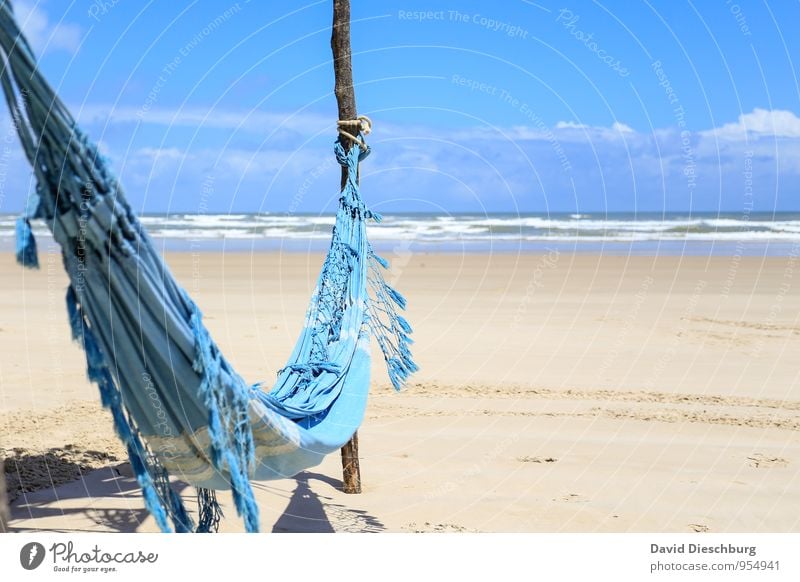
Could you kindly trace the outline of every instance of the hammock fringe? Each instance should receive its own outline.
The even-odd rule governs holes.
[[[208,409],[208,428],[211,441],[212,462],[215,468],[220,471],[226,468],[230,476],[234,502],[238,513],[244,520],[248,532],[258,532],[259,513],[249,480],[249,471],[255,464],[253,438],[249,422],[249,394],[244,382],[235,374],[233,386],[226,386],[221,379],[223,369],[219,352],[202,323],[202,315],[198,307],[193,304],[193,311],[190,322],[195,342],[195,357],[192,368],[203,377],[197,393]]]
[[[83,314],[74,288],[70,286],[67,292],[66,301],[73,338],[83,345],[87,361],[87,377],[99,386],[102,404],[111,411],[116,433],[126,447],[133,472],[139,485],[142,489],[146,507],[153,516],[160,529],[165,532],[175,531],[179,533],[191,531],[192,523],[179,496],[171,489],[167,472],[159,462],[146,448],[140,437],[134,421],[124,412],[122,398],[100,348]],[[173,528],[169,524],[168,517],[173,522]]]
[[[400,293],[386,283],[382,270],[389,267],[388,261],[377,255],[370,246],[369,253],[370,268],[368,274],[368,283],[371,293],[368,303],[368,321],[372,335],[378,343],[386,361],[390,380],[395,390],[401,390],[411,374],[419,369],[412,356],[409,347],[414,341],[407,335],[412,333],[412,328],[406,319],[397,313],[397,309],[406,309],[406,300]]]
[[[40,265],[39,266],[37,247],[36,243],[29,220],[25,217],[17,218],[16,225],[16,259],[18,263],[28,268],[38,269]]]
[[[198,488],[197,493],[198,512],[199,516],[197,528],[195,530],[196,533],[214,533],[218,531],[221,520],[225,516],[217,500],[215,491],[210,489],[202,488]]]

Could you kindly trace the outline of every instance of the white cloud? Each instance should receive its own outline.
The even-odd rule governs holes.
[[[599,139],[614,140],[619,139],[624,134],[631,136],[636,133],[631,127],[616,120],[610,127],[598,126],[594,126],[567,121],[558,121],[554,127],[556,135],[561,134],[566,137],[574,137],[578,135],[590,140]]]
[[[606,134],[610,131],[616,133],[634,133],[634,130],[629,126],[616,120],[609,128],[601,126],[592,126],[585,124],[576,123],[571,121],[560,121],[555,124],[554,128],[558,130],[581,130],[586,132]]]
[[[291,113],[280,113],[255,110],[229,110],[213,108],[187,107],[176,109],[153,107],[145,109],[141,107],[97,105],[75,108],[78,122],[83,124],[94,123],[138,123],[172,127],[185,127],[215,129],[232,129],[240,131],[254,132],[266,135],[278,128],[302,134],[309,137],[318,132],[328,129],[334,131],[335,122],[331,117],[309,112]]]
[[[480,140],[503,141],[524,141],[573,142],[582,142],[600,140],[607,140],[616,141],[622,137],[629,139],[637,135],[636,131],[626,124],[619,122],[614,122],[610,127],[592,126],[571,121],[560,121],[550,128],[542,124],[537,126],[525,125],[520,125],[508,127],[472,128],[453,131],[435,131],[436,135],[456,142]],[[418,130],[422,133],[431,133],[431,131],[424,132]]]
[[[52,23],[42,7],[41,2],[32,3],[28,1],[21,1],[14,4],[15,15],[25,35],[35,51],[40,53],[46,50],[63,50],[74,54],[80,45],[81,39],[81,30],[79,26],[62,22]]]
[[[267,178],[277,172],[285,172],[301,175],[320,164],[320,152],[313,149],[287,150],[270,149],[250,150],[236,148],[218,149],[195,149],[185,150],[175,147],[141,147],[130,154],[125,164],[131,164],[142,176],[161,174],[168,171],[174,173],[178,172],[196,175],[212,168],[222,168],[231,176],[238,177],[245,174]]]
[[[306,139],[327,132],[334,133],[335,127],[333,119],[328,115],[309,111],[291,112],[275,112],[255,110],[239,110],[190,106],[178,108],[159,107],[155,106],[146,109],[129,105],[117,106],[98,104],[75,108],[77,122],[82,125],[131,124],[138,123],[168,127],[185,127],[207,129],[234,130],[238,132],[255,133],[265,136],[277,130],[281,136],[289,134]],[[610,127],[594,126],[568,121],[559,121],[553,127],[527,125],[484,127],[472,127],[461,129],[444,129],[421,126],[381,123],[375,135],[384,139],[418,137],[429,137],[435,141],[443,140],[456,143],[478,141],[548,141],[579,142],[599,140],[616,141],[622,138],[629,140],[639,135],[633,128],[617,120]]]
[[[611,127],[611,129],[620,133],[634,133],[634,130],[629,126],[623,123],[619,122],[614,122]]]
[[[558,121],[555,126],[556,129],[584,129],[582,130],[590,129],[590,126],[584,124],[580,124],[570,121]]]
[[[717,128],[699,133],[703,135],[714,136],[725,139],[744,139],[748,133],[773,137],[784,137],[795,138],[800,137],[800,118],[790,111],[784,110],[770,110],[755,108],[751,113],[741,114],[736,123],[729,123]]]
[[[156,160],[183,160],[186,156],[186,154],[177,148],[159,148],[143,147],[136,152],[138,156],[155,161]]]

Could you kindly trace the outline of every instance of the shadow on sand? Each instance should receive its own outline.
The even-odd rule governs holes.
[[[304,472],[295,477],[296,485],[288,505],[273,527],[272,533],[295,532],[317,533],[336,532],[379,532],[385,530],[385,526],[375,517],[362,510],[352,509],[340,504],[332,503],[332,498],[315,493],[309,484],[313,479],[327,484],[341,491],[342,485],[341,481],[324,475],[310,472]]]
[[[23,526],[17,526],[13,523],[18,520],[33,520],[51,517],[64,517],[64,524],[75,523],[86,524],[87,520],[94,525],[53,529],[49,527],[45,531],[76,532],[99,531],[135,532],[148,516],[146,509],[136,507],[141,505],[141,493],[135,478],[122,476],[117,468],[107,467],[79,475],[78,479],[62,485],[42,488],[32,492],[20,492],[17,499],[11,505],[11,517],[10,532],[33,531],[37,529],[35,523],[27,523]],[[130,509],[102,507],[107,499],[129,499]],[[111,505],[126,505],[115,502]],[[82,517],[71,521],[71,517]]]
[[[64,528],[55,529],[51,526],[41,531],[74,532],[105,531],[137,532],[149,513],[142,507],[141,494],[137,481],[123,467],[107,467],[84,473],[76,466],[76,479],[64,484],[42,488],[31,492],[17,491],[17,498],[11,505],[11,517],[10,532],[37,531],[36,519],[63,517]],[[305,472],[295,476],[295,486],[287,506],[272,528],[271,532],[313,532],[317,533],[336,532],[381,532],[386,527],[375,517],[364,511],[333,502],[333,498],[316,492],[310,487],[313,480],[341,491],[341,481],[317,473]],[[185,483],[176,481],[173,485],[178,493],[193,494],[193,490]],[[226,519],[236,519],[234,510],[226,511]],[[262,523],[262,531],[269,531],[268,525]],[[192,507],[191,500],[187,499],[187,507]],[[68,527],[71,522],[76,527]],[[24,523],[16,525],[21,519]]]

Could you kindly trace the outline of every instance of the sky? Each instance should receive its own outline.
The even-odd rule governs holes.
[[[800,37],[790,28],[800,22],[800,1],[715,0],[569,1],[352,1],[353,70],[359,112],[373,118],[372,154],[362,165],[362,192],[369,206],[383,212],[727,212],[800,210]],[[320,213],[334,210],[338,196],[338,168],[332,155],[336,116],[330,44],[331,0],[278,2],[210,0],[171,2],[119,0],[16,0],[16,15],[40,59],[40,67],[81,125],[108,158],[134,209],[140,212],[225,212]],[[31,187],[30,173],[16,141],[7,141],[9,164],[0,199],[0,212],[19,212]],[[8,136],[8,115],[4,108],[0,116]]]

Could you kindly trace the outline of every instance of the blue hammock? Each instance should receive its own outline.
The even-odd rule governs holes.
[[[385,283],[381,270],[389,265],[370,248],[364,222],[381,218],[364,207],[358,188],[358,165],[370,151],[356,143],[346,151],[339,139],[334,154],[347,173],[329,248],[294,351],[269,392],[247,384],[222,355],[203,324],[201,312],[172,275],[127,202],[120,185],[39,71],[32,51],[14,19],[8,0],[0,0],[0,47],[4,57],[0,81],[26,155],[33,168],[37,185],[17,226],[17,260],[26,266],[38,266],[30,219],[44,220],[61,248],[70,284],[65,298],[73,337],[85,347],[89,378],[99,385],[102,402],[112,413],[116,431],[126,447],[147,507],[163,531],[215,531],[222,514],[213,491],[229,488],[247,531],[258,531],[258,510],[249,481],[289,477],[320,462],[325,455],[338,450],[349,440],[363,419],[370,378],[369,337],[375,337],[386,359],[390,379],[397,389],[416,367],[409,351],[411,327],[395,310],[406,306],[403,297]],[[170,474],[198,487],[198,516],[196,524],[169,483]]]

